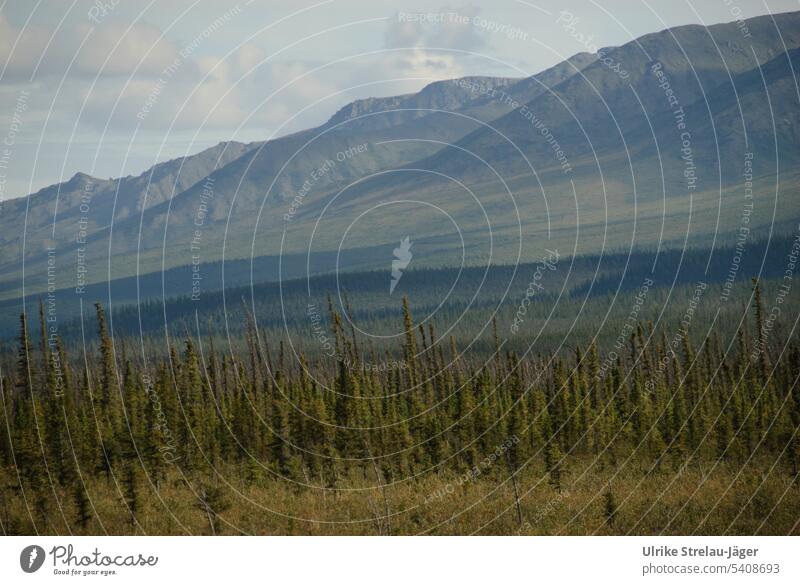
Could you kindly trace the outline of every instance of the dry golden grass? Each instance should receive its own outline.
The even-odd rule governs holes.
[[[243,484],[237,469],[228,468],[216,485],[221,491],[216,533],[269,535],[486,534],[502,535],[715,534],[800,534],[800,485],[785,469],[766,461],[742,467],[724,463],[687,466],[681,470],[665,466],[649,475],[639,466],[599,469],[588,460],[572,462],[560,493],[552,487],[540,466],[523,469],[518,475],[522,522],[518,520],[512,486],[506,470],[499,465],[476,479],[460,482],[456,474],[434,475],[381,488],[364,475],[341,481],[338,490],[315,489],[270,477]],[[0,513],[5,533],[94,534],[212,534],[212,517],[192,490],[209,489],[210,482],[189,484],[175,471],[156,489],[142,478],[138,496],[139,508],[134,525],[118,490],[102,475],[86,479],[95,514],[85,529],[76,528],[74,504],[68,494],[61,494],[61,511],[51,495],[45,522],[41,517],[34,527],[20,494],[5,488]],[[610,487],[616,507],[612,524],[608,522],[604,495]]]

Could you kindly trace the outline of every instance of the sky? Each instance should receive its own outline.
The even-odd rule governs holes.
[[[800,9],[800,0],[647,0],[573,1],[483,0],[438,2],[377,0],[0,0],[0,203],[70,178],[78,171],[102,178],[138,175],[157,162],[194,153],[225,140],[259,141],[320,124],[353,99],[413,92],[434,81],[468,75],[530,76],[580,51],[624,44],[644,34],[683,24],[711,24]]]

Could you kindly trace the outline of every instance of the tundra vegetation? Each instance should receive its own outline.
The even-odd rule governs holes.
[[[797,534],[800,505],[798,486],[800,403],[800,348],[788,322],[768,322],[760,284],[738,291],[745,315],[728,340],[715,331],[699,340],[674,318],[669,323],[635,322],[619,350],[589,341],[549,353],[523,353],[507,348],[490,327],[488,349],[465,351],[454,338],[439,339],[434,322],[416,325],[408,297],[402,299],[402,335],[394,351],[376,356],[331,303],[323,312],[336,350],[332,357],[291,354],[282,342],[275,343],[249,319],[244,328],[241,351],[220,351],[214,340],[187,336],[170,345],[165,355],[136,356],[130,339],[111,337],[103,307],[96,304],[96,338],[82,349],[48,333],[43,306],[37,322],[21,315],[15,355],[2,356],[0,438],[0,526],[4,534],[684,534]],[[391,359],[391,368],[367,367]]]

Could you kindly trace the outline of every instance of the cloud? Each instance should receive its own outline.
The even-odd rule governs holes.
[[[282,124],[304,106],[335,94],[339,89],[344,72],[341,67],[312,72],[316,64],[299,61],[286,62],[266,60],[266,53],[257,46],[245,44],[226,57],[206,56],[177,61],[177,66],[170,66],[153,77],[134,77],[128,80],[105,80],[95,86],[91,92],[83,86],[82,99],[86,100],[84,120],[98,130],[108,125],[112,130],[128,131],[137,126],[147,129],[193,130],[215,128],[231,132],[244,122],[249,128],[262,127],[264,136]],[[331,113],[332,105],[323,103],[288,125],[283,132],[296,130],[320,123]],[[110,107],[118,102],[112,115]]]
[[[485,31],[475,25],[475,19],[481,10],[473,5],[456,8],[444,6],[434,12],[397,12],[388,22],[384,37],[384,46],[388,49],[399,49],[385,55],[378,66],[384,77],[390,73],[397,77],[415,77],[431,81],[459,77],[474,69],[472,65],[487,48],[487,37]]]
[[[389,95],[418,91],[423,86],[438,80],[455,78],[465,75],[470,69],[467,64],[468,58],[462,55],[439,51],[433,51],[422,48],[411,48],[406,50],[386,53],[376,58],[359,64],[359,68],[353,72],[352,84],[356,84],[358,80],[385,81],[382,93]],[[406,81],[391,82],[391,79]],[[364,96],[353,96],[354,99]],[[411,80],[419,80],[416,84]]]
[[[171,41],[163,37],[160,28],[144,23],[129,24],[113,21],[105,22],[101,28],[85,23],[59,29],[37,26],[15,28],[0,12],[0,62],[5,68],[4,79],[26,79],[35,74],[38,78],[50,76],[61,77],[68,73],[70,77],[94,78],[99,75],[106,76],[155,76],[178,55],[178,47]]]
[[[410,47],[423,49],[430,48],[443,48],[464,51],[479,51],[485,47],[486,40],[480,29],[474,25],[474,19],[480,11],[476,6],[466,6],[455,9],[444,6],[436,12],[398,12],[390,20],[384,37],[385,47],[390,48]]]

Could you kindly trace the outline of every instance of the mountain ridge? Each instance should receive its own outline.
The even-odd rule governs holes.
[[[579,53],[533,76],[518,78],[475,76],[432,82],[413,94],[356,100],[335,112],[323,125],[270,140],[250,143],[224,142],[199,153],[158,164],[136,177],[103,180],[79,173],[67,181],[38,191],[26,204],[37,201],[27,219],[31,226],[26,247],[26,279],[33,287],[42,274],[56,196],[59,204],[55,238],[61,253],[74,254],[76,213],[87,182],[95,185],[88,251],[91,262],[116,257],[113,278],[189,263],[194,222],[202,204],[204,260],[232,257],[274,254],[284,230],[289,252],[302,250],[302,232],[329,206],[334,221],[319,245],[335,247],[347,215],[413,195],[442,205],[475,241],[470,262],[482,260],[480,217],[446,175],[477,189],[491,219],[499,224],[503,255],[514,251],[514,211],[504,194],[509,185],[526,196],[519,210],[527,221],[548,208],[565,240],[579,220],[568,196],[571,183],[595,239],[604,234],[601,220],[627,225],[635,218],[629,203],[664,200],[664,212],[677,214],[672,231],[680,234],[688,193],[680,155],[680,132],[662,86],[667,83],[689,118],[702,219],[714,215],[713,191],[719,191],[718,216],[733,213],[728,194],[740,183],[745,129],[758,153],[756,175],[766,187],[774,156],[768,149],[771,128],[766,103],[771,91],[781,162],[792,163],[798,159],[795,66],[800,45],[800,11],[744,20],[754,41],[745,44],[739,22],[671,27],[602,51],[603,55],[624,67],[629,76],[622,78],[595,54]],[[18,262],[21,251],[18,231],[5,227],[0,283],[19,279]],[[347,245],[363,246],[390,242],[404,221],[389,216],[382,227]],[[451,238],[423,214],[416,222],[432,242]],[[710,237],[713,222],[704,219],[696,238]],[[309,180],[314,170],[329,166],[320,179]],[[532,231],[529,246],[543,238],[541,231]],[[425,238],[419,239],[420,261],[424,261]],[[624,241],[624,229],[614,234],[617,244]],[[641,209],[654,215],[659,209],[645,205]],[[114,238],[107,241],[113,215]],[[793,217],[797,210],[790,206],[785,217]],[[295,200],[290,222],[284,219]]]

